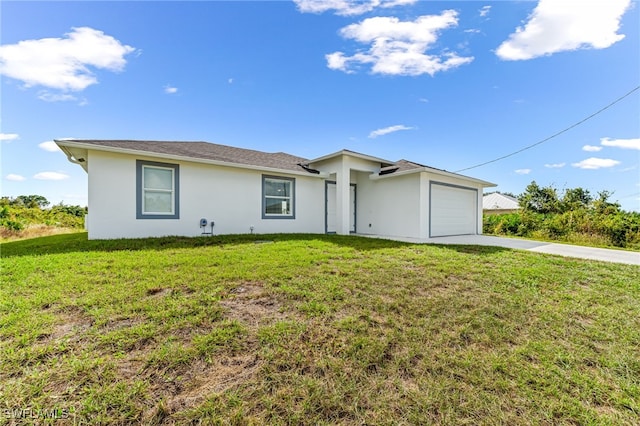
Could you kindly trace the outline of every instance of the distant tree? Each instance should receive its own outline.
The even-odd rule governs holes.
[[[604,190],[599,192],[597,198],[593,202],[593,206],[596,212],[600,214],[614,214],[620,211],[621,204],[617,203],[613,203],[608,200],[614,194],[612,192]]]
[[[49,205],[50,203],[44,196],[38,195],[20,195],[15,198],[12,204],[15,205],[21,205],[28,208],[43,208]]]
[[[61,202],[51,207],[51,213],[58,213],[58,212],[69,215],[79,217],[84,217],[87,212],[87,208],[76,205],[66,205]]]
[[[519,204],[523,211],[529,211],[539,213],[551,213],[558,212],[559,208],[559,202],[556,189],[551,186],[545,187],[541,187],[533,180],[526,188],[524,192],[518,197]]]
[[[572,188],[565,190],[564,194],[561,201],[561,211],[573,211],[582,208],[589,208],[593,201],[593,197],[591,196],[589,191],[579,187],[577,188]]]

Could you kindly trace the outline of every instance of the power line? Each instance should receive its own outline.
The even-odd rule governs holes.
[[[455,171],[455,173],[473,169],[496,162],[515,155],[539,145],[548,141],[578,126],[601,113],[616,104],[636,91],[640,89],[640,85],[636,87],[617,99],[606,106],[583,119],[564,129],[548,137],[533,144],[529,145],[509,154],[469,167]]]

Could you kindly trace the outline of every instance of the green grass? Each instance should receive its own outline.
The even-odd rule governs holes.
[[[3,244],[0,295],[0,424],[13,422],[6,413],[21,409],[66,410],[72,414],[54,424],[135,424],[408,424],[531,425],[536,424],[635,425],[640,417],[640,268],[487,247],[415,245],[366,238],[316,235],[276,235],[88,241],[85,233],[52,236]]]

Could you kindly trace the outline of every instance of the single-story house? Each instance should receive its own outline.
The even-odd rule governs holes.
[[[269,153],[204,142],[178,142],[122,140],[64,140],[55,141],[71,162],[78,164],[88,173],[88,208],[87,227],[90,239],[130,238],[173,235],[196,236],[206,232],[217,234],[258,233],[333,233],[345,235],[352,233],[397,237],[425,238],[482,233],[482,188],[496,186],[485,181],[426,166],[406,160],[391,161],[347,150],[343,150],[310,160],[281,152]]]
[[[496,193],[487,194],[483,196],[483,208],[484,214],[494,214],[513,213],[519,211],[519,204],[517,199],[511,196],[495,192]]]

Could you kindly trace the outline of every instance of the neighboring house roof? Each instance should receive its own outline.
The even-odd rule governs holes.
[[[517,199],[513,197],[506,195],[498,193],[491,193],[483,196],[483,210],[514,210],[519,209],[519,204]]]
[[[95,150],[142,155],[147,154],[154,154],[162,158],[185,159],[215,164],[235,165],[239,167],[287,171],[299,174],[319,173],[308,166],[324,160],[343,155],[348,155],[380,163],[381,170],[378,178],[382,178],[424,171],[438,174],[464,178],[481,184],[486,187],[496,185],[485,181],[434,168],[406,160],[390,161],[348,150],[343,150],[311,160],[281,152],[272,153],[205,142],[159,141],[119,140],[98,140],[63,139],[55,141],[72,162],[80,164],[87,170],[87,150]]]

